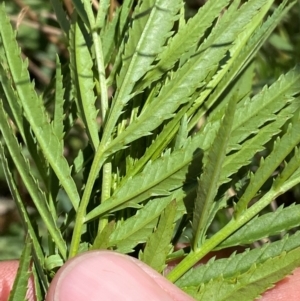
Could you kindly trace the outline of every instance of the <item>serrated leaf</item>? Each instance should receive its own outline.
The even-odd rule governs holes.
[[[25,141],[25,136],[24,132],[23,123],[24,118],[22,110],[21,104],[17,96],[17,94],[12,87],[13,86],[11,81],[9,78],[9,74],[8,69],[4,68],[3,63],[0,63],[0,73],[1,91],[1,93],[3,88],[3,97],[1,94],[1,98],[4,104],[4,107],[17,128],[22,136],[22,137]]]
[[[50,212],[45,195],[41,190],[36,180],[33,176],[30,171],[29,165],[22,153],[19,145],[13,132],[8,123],[6,114],[3,110],[3,105],[0,100],[0,127],[2,135],[14,163],[17,167],[21,177],[27,189],[31,196],[36,208],[43,220],[49,232],[56,244],[63,257],[67,256],[66,255],[66,247],[65,242]]]
[[[132,7],[134,3],[134,0],[124,0],[121,7],[121,11],[120,15],[118,31],[122,39],[123,39],[125,31],[128,29],[128,20],[130,16],[130,12],[131,12],[133,8]]]
[[[172,68],[182,55],[194,48],[199,41],[204,35],[207,30],[212,24],[215,18],[219,17],[221,10],[229,4],[229,0],[216,1],[210,0],[205,3],[198,11],[194,17],[189,19],[187,23],[181,26],[175,36],[171,38],[163,52],[159,55],[158,59],[159,61],[152,70],[150,70],[138,85],[137,89],[143,90],[145,88],[150,85],[150,83],[157,80],[166,72]]]
[[[129,30],[128,34],[129,36],[125,46],[123,58],[123,64],[119,75],[117,78],[117,90],[113,105],[108,118],[103,138],[106,144],[108,142],[118,119],[127,103],[131,97],[132,90],[135,84],[150,68],[151,64],[162,50],[162,46],[170,35],[170,32],[177,17],[177,14],[181,5],[181,0],[172,1],[172,2],[161,0],[144,0],[138,4],[134,11],[132,27]]]
[[[284,251],[279,255],[269,259],[263,263],[254,263],[247,272],[228,279],[220,276],[203,285],[196,287],[189,287],[183,290],[192,295],[196,300],[209,300],[216,301],[235,300],[252,301],[267,289],[272,287],[274,283],[280,280],[285,276],[291,273],[300,263],[300,259],[299,254],[300,248],[298,248],[289,252]]]
[[[280,133],[282,127],[286,122],[287,120],[291,119],[296,110],[300,107],[300,98],[296,98],[290,105],[278,112],[274,121],[260,128],[258,132],[255,136],[236,146],[241,149],[226,157],[224,164],[222,168],[222,174],[220,179],[220,183],[225,183],[231,180],[229,177],[235,173],[243,166],[250,164],[253,157],[257,153],[265,148],[265,144],[273,138],[276,135]],[[230,151],[230,149],[226,151]]]
[[[232,246],[252,243],[260,239],[275,235],[283,231],[287,231],[295,227],[299,226],[300,222],[299,220],[300,212],[300,205],[292,205],[286,208],[280,207],[274,212],[264,214],[258,217],[253,219],[248,223],[237,231],[218,246],[216,249],[220,249],[225,248]]]
[[[71,27],[70,50],[71,76],[73,81],[75,93],[76,93],[75,98],[79,114],[84,123],[90,142],[95,150],[97,148],[99,143],[97,119],[97,111],[95,105],[94,82],[93,69],[92,71],[93,63],[89,49],[91,46],[87,29],[79,17]]]
[[[117,27],[122,9],[124,4],[123,4],[121,9],[119,8],[117,9],[113,18],[111,22],[109,22],[106,26],[101,32],[100,34],[102,42],[103,54],[104,62],[104,66],[108,66],[107,65],[110,61],[112,55],[115,50],[116,46],[116,41]]]
[[[43,273],[44,255],[39,241],[38,236],[35,231],[29,216],[25,207],[22,199],[18,191],[17,186],[13,177],[6,158],[5,155],[5,151],[1,142],[0,145],[0,155],[1,161],[7,182],[12,196],[15,202],[19,212],[21,219],[23,223],[23,226],[26,230],[28,236],[29,236],[35,251],[34,254],[36,260],[35,261],[39,274],[40,279],[45,287],[48,287],[48,282]]]
[[[222,18],[218,26],[218,30],[214,30],[209,38],[204,42],[191,59],[173,74],[172,79],[163,86],[159,94],[143,111],[137,119],[133,122],[107,146],[105,152],[111,154],[124,147],[124,146],[140,137],[148,135],[165,120],[173,117],[173,113],[179,108],[179,106],[188,102],[191,95],[197,90],[205,86],[206,78],[208,74],[217,70],[221,61],[232,46],[232,41],[234,41],[237,35],[243,32],[243,30],[249,23],[252,18],[256,18],[257,27],[260,21],[257,16],[257,11],[262,19],[270,6],[272,1],[252,0],[243,5],[238,11],[238,1],[234,1]],[[210,92],[215,86],[210,86],[206,88]],[[214,45],[222,45],[215,48]],[[255,28],[251,27],[252,33]],[[213,84],[216,85],[217,81]]]
[[[127,173],[133,176],[139,172],[144,168],[145,164],[153,158],[156,159],[155,154],[159,154],[158,158],[166,147],[173,139],[176,134],[178,125],[183,117],[187,109],[183,107],[174,117],[163,129],[151,144],[146,150],[144,155],[140,159],[136,161],[132,169]],[[127,180],[128,176],[124,177],[123,181]]]
[[[43,299],[42,294],[42,289],[40,281],[39,281],[41,277],[42,278],[39,274],[38,276],[35,265],[32,265],[31,269],[33,277],[34,283],[34,293],[36,297],[36,300],[41,300]],[[44,295],[46,294],[45,291],[46,290],[48,286],[45,286],[46,289],[43,291]]]
[[[176,150],[182,148],[186,142],[188,137],[188,122],[187,117],[188,116],[184,115],[181,120],[180,126],[178,132],[176,136],[174,148]]]
[[[51,255],[46,258],[45,259],[44,267],[47,271],[51,271],[52,269],[59,268],[64,264],[64,262],[61,257],[57,254],[53,254],[55,255]]]
[[[245,139],[250,135],[257,132],[262,125],[270,121],[275,120],[279,111],[294,100],[293,97],[300,92],[300,89],[298,84],[300,79],[300,67],[297,66],[285,75],[282,75],[274,84],[269,87],[265,87],[262,91],[250,99],[246,99],[238,104],[237,111],[234,122],[232,135],[230,143],[234,145]]]
[[[62,74],[61,65],[57,55],[56,60],[55,88],[54,109],[52,125],[53,125],[53,130],[55,134],[58,138],[60,142],[61,150],[64,146],[63,142],[64,134],[64,97],[63,78]],[[51,195],[51,199],[49,196],[49,203],[53,217],[57,218],[56,206],[55,202],[59,189],[59,181],[55,173],[51,167],[48,175],[49,179],[49,191]]]
[[[32,135],[31,131],[30,126],[27,121],[24,117],[22,107],[17,94],[13,88],[13,84],[10,78],[9,71],[0,64],[0,75],[1,89],[5,95],[2,96],[3,105],[12,120],[19,131],[23,139],[26,143],[32,158],[34,158],[35,163],[41,178],[46,185],[48,177],[47,172],[47,165],[44,158],[38,150],[35,139]]]
[[[282,172],[277,176],[273,184],[274,189],[279,188],[280,190],[280,187],[284,186],[285,182],[296,172],[300,165],[300,153],[299,148],[295,147],[294,154],[288,163],[286,163],[284,168]]]
[[[136,215],[132,216],[125,221],[120,223],[116,228],[114,232],[110,235],[110,246],[116,245],[118,251],[126,253],[131,252],[133,247],[140,243],[145,242],[151,234],[153,230],[157,223],[158,218],[161,213],[172,200],[173,200],[174,196],[170,196],[165,198],[160,198],[154,199],[150,201],[141,209],[137,211]]]
[[[109,238],[115,229],[115,222],[113,221],[108,223],[107,223],[104,229],[100,232],[99,231],[90,250],[107,249],[109,248]]]
[[[30,266],[31,258],[32,244],[29,238],[27,237],[25,244],[19,263],[19,265],[15,280],[11,291],[9,296],[8,301],[17,301],[26,300],[27,288],[30,275]]]
[[[20,51],[16,42],[14,33],[5,11],[4,4],[0,6],[0,34],[6,58],[17,93],[24,110],[24,114],[29,123],[42,150],[45,157],[52,167],[70,199],[74,208],[77,208],[79,201],[79,197],[75,183],[71,176],[67,161],[63,156],[63,149],[61,149],[59,140],[54,133],[52,127],[49,122],[42,100],[35,92],[27,70],[27,63],[23,62],[20,55]]]
[[[192,118],[189,124],[189,130],[191,130],[202,116],[204,116],[225,90],[228,85],[238,76],[253,58],[262,44],[267,39],[281,19],[283,18],[286,13],[293,5],[292,4],[285,8],[287,1],[283,1],[279,7],[267,21],[258,29],[253,32],[253,29],[259,26],[266,11],[262,10],[257,14],[256,18],[251,21],[245,29],[235,40],[235,45],[230,51],[231,57],[226,64],[222,66],[222,69],[218,71],[218,74],[213,77],[207,85],[210,88],[203,91],[195,102],[195,105],[189,110],[188,115],[193,114],[209,95],[209,97],[205,102],[205,103]],[[215,87],[217,88],[211,94],[211,90]]]
[[[284,160],[287,155],[292,151],[294,147],[300,143],[300,137],[299,133],[300,131],[299,112],[298,115],[298,121],[295,120],[294,125],[290,124],[286,132],[281,139],[277,139],[274,144],[274,147],[270,154],[264,159],[262,158],[260,165],[254,175],[250,177],[250,182],[246,189],[244,193],[238,202],[235,209],[235,213],[236,217],[240,215],[246,208],[248,204],[262,186],[272,174],[275,170]]]
[[[58,56],[56,58],[56,65],[55,86],[55,96],[54,109],[53,124],[53,128],[54,132],[58,138],[61,142],[61,145],[63,145],[62,141],[64,136],[64,122],[63,124],[64,116],[64,108],[63,110],[64,102],[64,94],[63,81],[63,77],[62,73],[61,66]]]
[[[110,199],[103,203],[87,214],[86,219],[87,221],[120,206],[129,201],[141,202],[146,199],[150,198],[151,196],[168,195],[171,189],[172,190],[182,186],[186,180],[188,171],[192,161],[196,162],[202,155],[202,150],[206,150],[214,136],[215,132],[215,125],[208,124],[206,128],[200,133],[187,141],[184,149],[177,150],[170,154],[160,158],[153,162],[149,162],[142,172],[131,178],[128,177],[115,192]],[[199,173],[201,169],[198,169],[194,172]]]
[[[106,17],[107,18],[109,6],[112,5],[113,5],[110,0],[106,0],[102,1],[100,6],[99,7],[97,14],[96,20],[95,23],[95,27],[100,29],[100,30],[104,27],[105,21]]]
[[[172,248],[171,242],[174,230],[175,224],[176,202],[174,199],[165,209],[160,216],[159,221],[157,228],[150,236],[146,243],[144,250],[139,259],[160,273],[163,271],[166,266],[166,259]]]
[[[198,121],[217,100],[220,96],[225,90],[232,80],[236,78],[243,70],[247,63],[252,60],[254,56],[262,45],[271,34],[275,28],[293,5],[293,3],[286,7],[287,1],[282,1],[282,2],[272,15],[261,25],[259,29],[255,30],[253,36],[248,40],[246,45],[242,49],[239,55],[236,57],[226,75],[222,79],[216,88],[213,92],[205,102],[205,106],[201,107],[190,123],[190,128]]]
[[[208,283],[212,279],[218,278],[221,274],[226,280],[248,272],[254,264],[261,264],[272,258],[279,256],[284,252],[288,252],[296,250],[300,247],[300,231],[290,236],[286,235],[282,240],[266,244],[261,248],[250,250],[249,249],[242,253],[230,255],[230,257],[217,260],[211,259],[207,264],[196,267],[190,270],[177,281],[175,284],[181,288],[195,286]]]
[[[222,166],[225,159],[227,145],[230,138],[232,125],[235,112],[236,102],[236,98],[229,102],[229,103],[225,111],[216,136],[211,146],[207,151],[204,157],[203,171],[199,180],[198,183],[197,197],[195,201],[195,209],[194,209],[192,226],[193,230],[193,246],[195,250],[201,245],[208,227],[211,222],[212,218],[211,214],[213,207],[214,200],[217,194],[220,183],[220,178],[222,171]]]

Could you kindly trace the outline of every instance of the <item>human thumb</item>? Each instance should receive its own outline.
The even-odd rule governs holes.
[[[110,251],[92,251],[80,255],[67,262],[56,274],[52,282],[47,296],[46,301],[87,301],[100,300],[107,301],[111,300],[134,301],[146,300],[157,301],[193,301],[193,299],[178,288],[161,275],[150,268],[138,260],[131,257]]]

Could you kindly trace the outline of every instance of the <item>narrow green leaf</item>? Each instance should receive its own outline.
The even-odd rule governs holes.
[[[176,202],[174,199],[165,209],[160,216],[158,225],[156,230],[152,233],[147,241],[145,248],[139,259],[141,260],[160,273],[163,271],[166,266],[166,259],[172,248],[171,242],[174,230],[175,224]]]
[[[180,27],[178,32],[175,36],[171,38],[164,50],[158,57],[159,61],[152,70],[150,70],[138,85],[137,89],[142,90],[151,84],[151,82],[158,80],[161,76],[169,70],[174,67],[175,63],[181,58],[181,56],[195,47],[199,41],[205,34],[207,30],[212,24],[215,19],[220,16],[221,11],[227,6],[230,1],[228,0],[214,1],[216,0],[210,0],[205,3],[194,17],[189,19],[188,22]]]
[[[300,143],[300,121],[298,116],[298,121],[293,124],[294,125],[290,124],[288,128],[286,133],[282,137],[282,138],[275,141],[273,150],[266,159],[262,159],[260,165],[255,174],[251,176],[249,185],[247,187],[244,193],[238,202],[235,209],[235,217],[239,216],[247,207],[248,204],[255,195],[280,164],[284,161],[285,157],[291,152],[296,145]]]
[[[25,159],[18,143],[15,136],[13,135],[13,131],[9,125],[6,114],[3,110],[3,105],[0,100],[0,127],[2,135],[11,156],[14,163],[17,168],[24,183],[27,189],[31,196],[36,208],[37,209],[47,228],[63,257],[65,258],[66,254],[66,245],[64,240],[50,212],[45,195],[40,189],[36,179],[33,176],[30,171],[29,164]]]
[[[87,134],[94,149],[97,149],[99,143],[97,119],[97,111],[95,107],[94,80],[93,72],[92,68],[93,64],[92,58],[89,49],[91,46],[91,42],[88,38],[88,32],[81,19],[77,19],[71,30],[70,48],[71,74],[74,86],[76,103],[79,111],[80,116],[83,121],[86,128]]]
[[[108,13],[108,10],[110,6],[110,4],[113,5],[113,4],[114,3],[109,0],[104,0],[100,2],[99,8],[97,14],[95,23],[95,27],[100,29],[100,30],[104,27],[105,21],[107,17]]]
[[[5,68],[4,67],[2,63],[0,63],[0,74],[1,90],[3,89],[3,92],[1,91],[1,99],[3,100],[3,104],[5,109],[19,131],[23,139],[25,140],[24,128],[23,121],[24,123],[24,118],[22,110],[22,107],[17,94],[12,87],[13,85],[10,79],[9,71]]]
[[[104,66],[108,65],[113,54],[116,48],[116,40],[117,28],[120,16],[121,10],[123,9],[118,8],[114,14],[115,14],[111,22],[108,23],[105,28],[101,31],[100,35],[102,42],[103,54],[104,62]]]
[[[44,286],[46,287],[48,286],[48,282],[43,273],[44,256],[38,237],[35,231],[30,218],[24,205],[24,202],[21,197],[18,191],[17,186],[13,177],[5,155],[5,151],[1,142],[0,145],[0,155],[1,161],[7,182],[10,189],[10,192],[15,202],[21,218],[22,220],[23,226],[31,240],[34,249],[35,259],[36,257],[35,263],[39,272],[39,276]]]
[[[286,235],[282,240],[275,242],[266,244],[261,248],[250,250],[249,249],[242,253],[238,254],[234,254],[229,258],[225,258],[217,260],[211,259],[207,264],[193,268],[180,278],[176,283],[176,285],[183,289],[185,287],[197,286],[200,284],[206,284],[211,280],[217,278],[221,275],[226,279],[229,279],[245,273],[250,270],[253,264],[261,264],[267,261],[268,259],[277,257],[284,252],[288,252],[296,250],[300,247],[300,231],[290,236]]]
[[[17,94],[13,88],[13,84],[10,78],[9,72],[0,63],[0,82],[2,83],[1,88],[4,94],[2,99],[4,108],[18,129],[23,139],[27,146],[31,156],[33,158],[41,178],[46,185],[48,178],[47,170],[48,168],[44,158],[38,150],[35,139],[32,135],[31,131],[30,126],[27,121],[24,117],[22,107]]]
[[[55,134],[58,138],[61,143],[61,145],[63,145],[62,140],[63,142],[64,134],[64,122],[63,124],[64,116],[64,112],[63,108],[64,104],[64,97],[63,78],[62,74],[61,65],[58,56],[56,58],[56,65],[55,86],[55,99],[54,108],[53,125],[53,129]]]
[[[156,153],[161,154],[170,143],[173,139],[177,132],[178,126],[180,122],[187,110],[187,108],[182,108],[167,124],[151,144],[146,150],[144,155],[140,159],[136,161],[133,167],[128,174],[132,176],[136,175],[139,172],[144,168],[145,164],[153,158],[153,160],[156,159],[155,155]],[[128,180],[128,175],[126,175],[123,180],[124,181]]]
[[[184,149],[177,150],[170,154],[167,154],[153,162],[150,161],[145,167],[143,171],[131,178],[129,176],[114,193],[109,200],[103,203],[87,214],[86,220],[89,220],[107,212],[129,201],[140,202],[149,198],[152,196],[168,195],[170,190],[175,189],[182,186],[186,179],[189,167],[192,161],[200,160],[203,150],[207,150],[208,147],[215,134],[215,125],[210,125],[210,123],[205,130],[187,141]],[[199,168],[197,172],[201,172]]]
[[[294,153],[294,154],[289,162],[285,164],[285,166],[283,170],[276,178],[273,184],[274,189],[279,188],[284,185],[287,180],[297,171],[300,165],[300,155],[299,148],[296,147]]]
[[[111,223],[107,223],[104,229],[100,232],[98,230],[98,233],[91,248],[89,249],[91,250],[108,249],[110,245],[109,240],[110,235],[112,234],[115,229],[115,223],[113,222],[109,222]]]
[[[8,301],[17,301],[26,300],[27,292],[27,288],[30,275],[30,267],[31,259],[32,245],[31,241],[27,235],[27,238],[25,242],[25,246],[22,253],[19,263],[19,265],[15,280],[11,291],[9,296]]]
[[[126,253],[131,252],[133,247],[135,247],[138,243],[142,243],[146,242],[148,238],[152,233],[154,228],[157,224],[158,218],[162,212],[174,198],[174,196],[170,196],[165,198],[160,198],[154,199],[150,201],[141,209],[137,211],[136,215],[132,216],[125,221],[119,223],[114,231],[110,237],[110,246],[116,245],[118,251]]]
[[[150,68],[151,63],[155,60],[158,54],[162,51],[162,47],[169,35],[177,16],[181,4],[180,0],[170,2],[162,0],[144,0],[138,4],[134,11],[132,27],[129,30],[129,37],[124,49],[123,64],[119,75],[117,78],[117,90],[112,109],[110,112],[105,129],[103,140],[106,145],[110,139],[115,125],[125,106],[131,97],[132,90],[135,84]]]
[[[221,249],[226,248],[232,246],[246,244],[250,244],[256,241],[273,235],[279,234],[280,232],[287,231],[295,227],[299,226],[300,222],[299,220],[300,212],[300,205],[292,205],[286,208],[280,207],[274,212],[264,214],[258,217],[253,219],[243,227],[241,228],[219,245],[216,249]]]
[[[213,203],[218,191],[220,184],[220,178],[222,171],[222,166],[225,159],[227,145],[230,138],[232,125],[235,113],[236,99],[233,98],[229,103],[225,111],[216,136],[210,148],[209,148],[204,156],[203,172],[199,180],[198,184],[197,197],[195,201],[195,206],[192,225],[193,231],[193,248],[197,249],[203,242],[205,234],[209,225],[211,209],[213,208]]]
[[[58,254],[53,254],[55,255],[51,255],[46,258],[45,259],[44,267],[47,271],[51,271],[51,270],[56,268],[60,268],[63,264],[64,263],[62,259]]]
[[[34,293],[36,297],[36,300],[43,300],[42,293],[42,289],[40,281],[38,281],[42,278],[39,274],[38,276],[35,265],[32,265],[31,269],[33,277],[34,283]],[[46,286],[46,288],[43,292],[43,296],[45,296],[46,292],[48,286]]]
[[[264,149],[267,142],[271,140],[273,137],[281,132],[281,129],[287,120],[291,119],[296,110],[300,108],[300,98],[297,98],[290,104],[279,112],[278,112],[274,121],[260,128],[255,136],[247,140],[241,144],[236,146],[241,149],[226,157],[225,161],[222,167],[222,174],[220,179],[220,183],[225,183],[230,181],[230,176],[237,172],[241,167],[250,164],[255,154]],[[231,152],[229,148],[228,152]]]
[[[191,129],[196,123],[212,106],[218,99],[228,86],[243,70],[247,65],[253,58],[262,45],[267,39],[271,34],[275,28],[295,3],[291,3],[290,5],[286,7],[287,1],[288,0],[284,0],[269,18],[256,30],[249,40],[247,40],[247,44],[243,47],[239,55],[234,60],[228,71],[217,86],[215,90],[209,97],[205,102],[205,106],[203,106],[199,109],[198,113],[194,115],[190,123],[189,129]],[[200,97],[202,98],[206,95],[202,95]],[[197,100],[201,103],[203,101]]]
[[[63,150],[60,146],[60,142],[54,133],[52,127],[49,123],[47,115],[41,98],[37,96],[31,83],[27,69],[27,63],[23,62],[20,55],[20,51],[16,42],[14,33],[8,18],[6,15],[4,5],[0,5],[0,34],[7,61],[16,90],[23,108],[25,116],[29,123],[42,150],[48,162],[49,162],[67,193],[75,209],[77,209],[79,201],[79,197],[75,183],[70,174],[70,170],[67,161],[63,156]]]
[[[180,126],[177,134],[176,137],[174,148],[176,150],[182,148],[186,142],[188,137],[188,122],[187,117],[185,114],[181,120]]]
[[[67,18],[67,14],[64,9],[61,1],[59,0],[50,0],[57,20],[61,28],[65,33],[67,35],[68,35],[70,27],[70,23]]]
[[[211,72],[215,72],[226,53],[232,46],[232,41],[236,40],[236,35],[242,34],[245,27],[249,26],[250,21],[255,18],[254,23],[258,25],[270,6],[272,1],[253,0],[246,3],[238,10],[238,1],[234,1],[222,18],[218,26],[218,30],[213,30],[211,36],[201,45],[196,54],[190,60],[174,73],[173,78],[163,86],[159,94],[147,107],[133,123],[132,123],[106,147],[106,152],[109,154],[113,153],[140,137],[148,135],[165,120],[171,118],[180,105],[188,102],[191,95],[198,89],[202,88],[205,84],[206,76]],[[219,79],[214,81],[214,86],[207,87],[210,94],[210,92],[221,78],[221,74]],[[255,27],[253,24],[247,31],[249,35],[254,31]],[[214,48],[213,45],[222,45]],[[242,48],[243,44],[237,46]],[[243,39],[245,44],[247,39]],[[227,68],[222,74],[226,73]]]
[[[63,83],[64,79],[62,73],[61,65],[58,56],[56,56],[56,63],[55,86],[54,109],[52,124],[54,132],[60,142],[61,150],[64,146],[63,140],[64,136],[64,92]],[[56,202],[57,195],[59,191],[59,181],[55,173],[51,167],[50,168],[49,173],[48,178],[49,176],[48,185],[48,189],[50,193],[48,199],[50,209],[52,214],[55,219],[57,219]]]
[[[237,105],[237,111],[234,122],[231,140],[229,143],[234,145],[243,140],[252,134],[258,132],[259,128],[264,124],[275,119],[278,112],[288,104],[293,101],[293,96],[297,95],[300,91],[299,85],[300,75],[300,66],[297,66],[285,75],[282,75],[274,84],[269,87],[265,87],[262,91],[250,99],[246,99]]]
[[[258,14],[255,21],[250,22],[248,26],[235,40],[235,47],[230,49],[231,58],[227,63],[218,73],[218,75],[213,77],[208,84],[209,89],[203,91],[195,102],[197,104],[189,110],[188,115],[193,114],[199,108],[198,112],[193,117],[189,124],[189,131],[193,128],[201,117],[205,115],[206,113],[218,99],[232,81],[241,73],[257,52],[262,45],[270,35],[276,26],[285,15],[289,9],[294,5],[292,4],[285,8],[287,1],[283,1],[275,11],[272,16],[267,19],[259,29],[255,29],[253,33],[253,25],[259,26],[260,22],[263,18],[265,10],[260,12],[260,17]],[[199,107],[209,95],[209,97],[205,102],[204,106]],[[216,87],[216,89],[211,94],[212,87]]]
[[[90,7],[85,7],[85,5],[86,1],[82,0],[72,0],[74,7],[75,8],[77,13],[80,17],[84,24],[90,28],[91,27],[90,20],[89,21],[87,10],[92,10],[92,8]],[[91,6],[91,2],[90,4],[89,2],[87,6]],[[93,19],[92,21],[94,21]]]
[[[252,301],[267,289],[272,287],[277,282],[292,272],[300,263],[300,259],[299,254],[300,248],[298,248],[289,252],[284,251],[279,255],[273,258],[268,259],[267,261],[261,264],[255,262],[252,266],[246,273],[227,279],[222,276],[220,276],[212,280],[205,285],[201,285],[197,287],[189,287],[183,290],[190,294],[197,300],[213,300],[211,301],[233,300],[240,301],[238,300]]]
[[[130,14],[133,9],[132,7],[134,3],[134,0],[124,0],[121,7],[121,11],[119,21],[118,31],[120,38],[120,40],[123,40],[125,32],[128,30],[128,25],[129,19],[131,14]]]

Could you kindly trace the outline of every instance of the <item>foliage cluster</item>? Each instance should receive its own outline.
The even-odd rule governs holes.
[[[55,74],[44,88],[36,89],[28,72],[28,60],[23,60],[16,36],[19,28],[13,29],[4,4],[0,6],[0,157],[6,179],[21,216],[27,236],[11,300],[24,300],[30,262],[33,258],[37,300],[43,300],[50,281],[59,267],[69,258],[89,249],[108,249],[135,255],[162,274],[169,261],[181,257],[185,258],[166,277],[198,300],[253,300],[300,264],[299,216],[300,205],[294,204],[269,212],[266,208],[280,196],[300,183],[300,103],[300,66],[291,68],[268,86],[260,87],[255,75],[258,60],[264,57],[263,51],[257,54],[278,25],[290,12],[296,1],[283,0],[278,6],[274,0],[251,0],[242,3],[238,0],[208,0],[192,18],[186,19],[186,8],[181,0],[124,0],[122,6],[114,7],[115,1],[102,0],[97,8],[87,0],[73,0],[74,10],[70,15],[59,0],[50,1],[68,47],[68,61],[53,56]],[[272,241],[259,248],[250,248],[227,259],[211,260],[206,266],[192,267],[210,251],[239,246],[252,246],[267,238]],[[23,196],[23,188],[18,185],[20,178],[40,219],[32,219]],[[75,132],[81,132],[83,142],[76,148],[70,146],[69,137]],[[191,249],[176,250],[177,242],[190,242]],[[278,43],[273,34],[273,44]]]

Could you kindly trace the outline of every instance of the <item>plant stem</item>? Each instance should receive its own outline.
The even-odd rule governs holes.
[[[175,282],[190,269],[201,259],[212,250],[233,233],[253,218],[263,209],[267,206],[278,196],[283,193],[282,189],[271,189],[268,193],[263,196],[260,200],[248,209],[237,218],[233,218],[225,227],[209,239],[205,241],[201,247],[193,252],[192,250],[167,276],[170,281]]]
[[[101,203],[106,201],[106,200],[110,198],[111,186],[111,182],[112,166],[111,162],[108,162],[104,164],[103,169],[102,191],[101,194]],[[98,233],[99,233],[104,229],[108,222],[108,219],[105,217],[99,219],[99,224]]]
[[[98,69],[101,94],[101,114],[102,122],[103,128],[106,120],[106,116],[108,108],[108,97],[106,81],[104,64],[102,46],[101,39],[96,31],[93,31],[93,39],[95,47],[96,60]],[[102,189],[101,198],[102,203],[110,197],[111,183],[111,179],[112,165],[110,162],[106,162],[103,167]],[[102,231],[108,222],[107,218],[99,219],[99,227],[98,231]]]
[[[77,254],[78,248],[80,243],[80,239],[82,232],[83,225],[85,221],[86,209],[89,202],[93,187],[94,183],[103,164],[105,160],[103,155],[104,151],[104,147],[101,146],[102,144],[98,146],[98,147],[91,169],[86,185],[83,196],[78,209],[76,216],[75,224],[71,244],[69,257],[71,258]],[[95,19],[91,8],[89,4],[85,1],[85,6],[87,13],[90,25],[90,29],[92,33],[93,42],[95,49],[95,53],[97,68],[98,69],[101,98],[101,111],[102,123],[104,124],[107,111],[108,107],[108,97],[103,56],[102,45],[101,40],[97,31]],[[111,171],[111,167],[110,163],[106,163],[109,165],[103,167],[103,183],[102,187],[103,191],[103,196],[102,200],[107,199],[107,194],[108,188],[110,192]]]
[[[73,257],[77,254],[80,242],[82,231],[83,225],[85,222],[86,209],[89,202],[94,183],[103,164],[106,158],[104,155],[104,148],[102,144],[100,144],[95,155],[94,161],[93,161],[92,165],[83,195],[76,214],[75,224],[70,248],[69,258]]]

